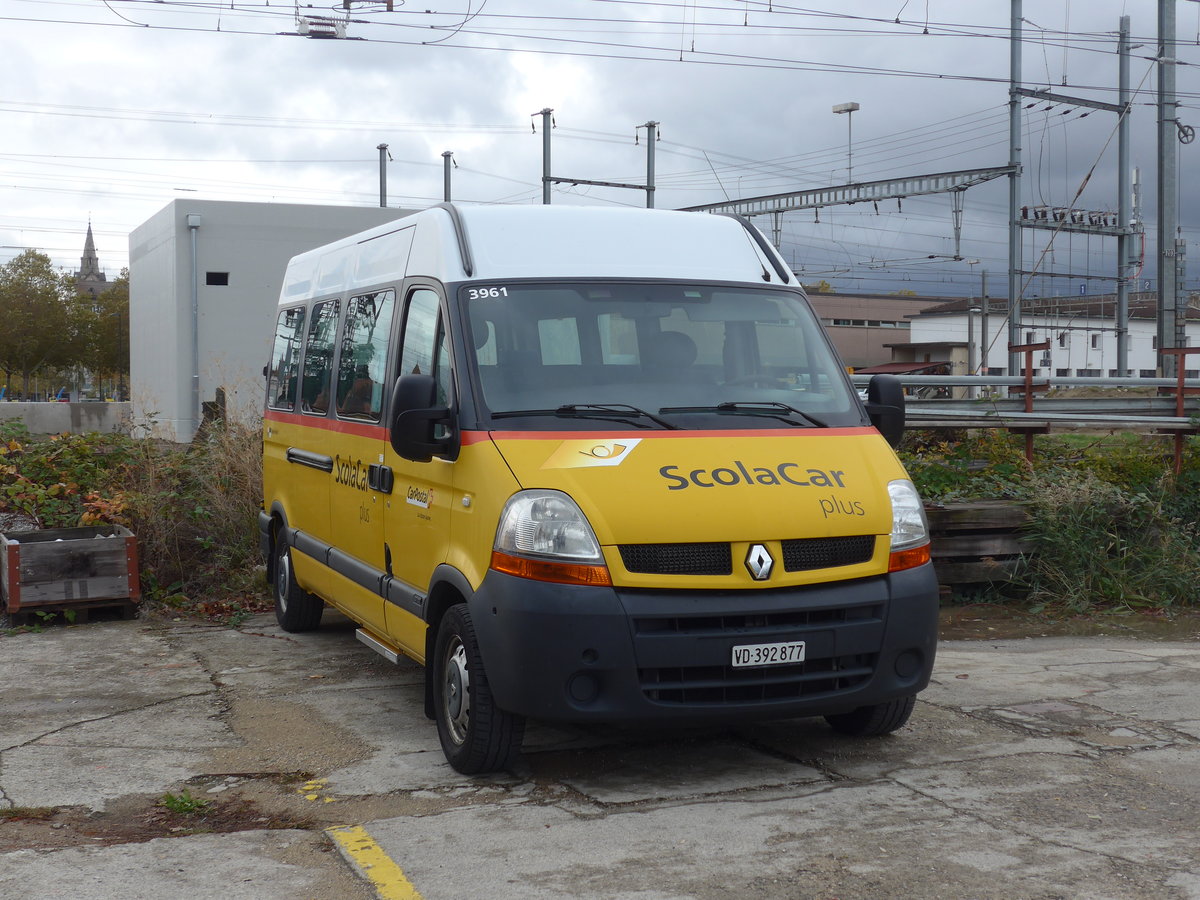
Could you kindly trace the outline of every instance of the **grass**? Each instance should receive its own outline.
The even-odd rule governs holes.
[[[1168,436],[1116,435],[1067,435],[1039,438],[1034,462],[1025,461],[1021,438],[1000,431],[909,433],[900,452],[926,502],[1006,498],[1025,504],[1032,517],[1026,532],[1031,549],[1015,582],[991,587],[981,599],[1010,601],[1015,592],[1031,610],[1065,614],[1118,613],[1195,606],[1200,602],[1195,586],[1200,583],[1200,451],[1194,438],[1187,441],[1182,474],[1173,475],[1173,440]]]
[[[171,812],[179,815],[196,816],[202,816],[208,811],[211,805],[209,801],[193,796],[188,788],[184,788],[179,794],[165,793],[159,801],[159,805]]]

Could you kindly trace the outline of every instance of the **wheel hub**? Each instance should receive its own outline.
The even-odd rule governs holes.
[[[285,551],[279,555],[277,562],[277,570],[275,574],[275,593],[277,603],[281,610],[286,611],[287,599],[291,576],[290,571],[290,555]]]
[[[470,679],[465,648],[460,640],[455,639],[447,649],[444,671],[443,692],[443,703],[445,718],[451,738],[458,744],[462,744],[466,739],[470,718]]]

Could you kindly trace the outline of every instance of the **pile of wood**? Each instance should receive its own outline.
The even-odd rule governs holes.
[[[1019,569],[1022,554],[1028,550],[1028,544],[1021,531],[1029,520],[1028,511],[1019,503],[995,500],[952,503],[926,508],[931,534],[931,551],[939,583],[943,589],[955,593],[978,586],[1009,583]]]

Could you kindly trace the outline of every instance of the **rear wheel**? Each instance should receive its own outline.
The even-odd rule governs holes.
[[[915,694],[880,703],[860,707],[847,713],[824,716],[827,722],[836,732],[857,737],[868,737],[888,734],[902,727],[908,720],[915,706]]]
[[[458,604],[447,610],[439,625],[432,664],[432,672],[435,716],[440,740],[446,757],[454,769],[463,774],[477,774],[504,770],[519,753],[525,726],[524,718],[501,710],[495,704],[481,659],[470,614],[466,604]]]
[[[292,564],[290,549],[284,534],[280,533],[276,537],[275,551],[274,582],[275,613],[278,624],[286,631],[295,633],[312,630],[319,626],[325,604],[320,598],[302,589],[296,582]]]

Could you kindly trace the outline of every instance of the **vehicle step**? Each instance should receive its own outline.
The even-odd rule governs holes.
[[[378,638],[364,629],[359,628],[356,632],[357,639],[392,663],[398,663],[400,657],[400,653],[398,649]]]

